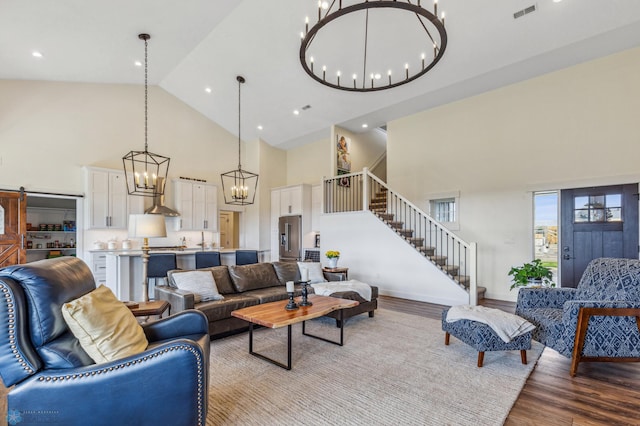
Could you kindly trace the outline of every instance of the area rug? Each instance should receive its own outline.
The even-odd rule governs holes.
[[[528,365],[522,365],[519,351],[486,352],[482,369],[476,366],[478,352],[452,336],[450,346],[445,346],[440,321],[427,318],[380,309],[372,319],[363,314],[349,319],[345,326],[345,345],[341,347],[302,335],[300,323],[293,326],[293,370],[286,370],[248,354],[248,333],[213,341],[211,347],[207,425],[502,425],[544,348],[535,341],[528,353]],[[286,363],[286,327],[281,329],[257,329],[254,335],[254,350]],[[335,339],[340,337],[333,319],[322,318],[307,323],[307,332]]]

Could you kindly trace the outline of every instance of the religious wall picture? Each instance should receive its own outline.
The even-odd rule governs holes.
[[[349,147],[351,143],[351,139],[341,135],[337,135],[337,166],[338,174],[341,170],[342,172],[351,173],[351,163],[349,151]]]

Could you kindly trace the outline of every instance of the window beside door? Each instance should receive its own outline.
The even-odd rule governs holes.
[[[558,225],[559,195],[557,191],[549,192],[535,192],[533,196],[534,206],[534,227],[533,231],[534,243],[534,259],[540,259],[543,265],[551,269],[553,276],[553,281],[558,283]]]

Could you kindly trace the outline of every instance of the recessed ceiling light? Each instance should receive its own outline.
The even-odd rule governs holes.
[[[207,87],[204,89],[206,93],[212,93],[212,89],[209,87]]]
[[[135,61],[134,64],[136,67],[140,67],[142,66],[142,62],[138,61]]]
[[[377,80],[381,79],[381,75],[380,73],[376,73],[374,76],[375,79]]]
[[[257,128],[259,130],[263,130],[263,126],[262,125],[258,125]]]
[[[32,54],[33,57],[38,58],[42,58],[43,56],[41,52],[37,51],[33,51]]]
[[[327,8],[328,10],[329,5],[327,1],[322,1],[321,4],[322,9],[326,10]]]
[[[365,124],[362,124],[362,128],[368,128],[368,124],[367,123],[363,123]]]
[[[299,115],[299,111],[298,110],[294,110],[293,113],[295,115]]]
[[[563,0],[553,0],[554,3],[558,3],[562,1]]]

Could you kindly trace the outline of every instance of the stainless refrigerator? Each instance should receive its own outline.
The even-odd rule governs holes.
[[[302,221],[301,216],[284,216],[279,218],[279,259],[282,261],[300,261],[302,258]]]

